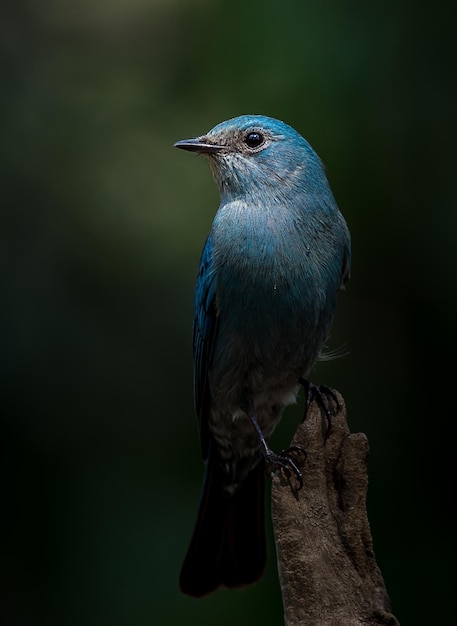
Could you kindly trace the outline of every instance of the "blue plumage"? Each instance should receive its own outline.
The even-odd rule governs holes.
[[[263,520],[263,458],[266,448],[254,426],[259,426],[267,442],[286,406],[295,401],[301,379],[306,378],[328,335],[340,288],[348,278],[350,261],[350,239],[348,229],[331,192],[321,161],[305,139],[284,122],[263,116],[248,115],[223,122],[201,137],[176,143],[177,147],[201,153],[207,157],[221,196],[221,202],[202,255],[195,293],[193,337],[194,343],[194,384],[196,408],[199,421],[203,455],[207,463],[207,474],[196,528],[181,575],[181,587],[186,594],[201,596],[220,585],[239,586],[252,582],[261,574],[265,558]]]

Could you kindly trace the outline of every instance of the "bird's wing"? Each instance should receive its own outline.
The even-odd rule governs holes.
[[[217,328],[216,284],[211,237],[208,237],[201,258],[195,291],[193,329],[194,381],[194,394],[196,411],[199,423],[201,444],[203,457],[206,458],[208,447],[208,423],[207,414],[209,401],[208,382],[208,374]]]

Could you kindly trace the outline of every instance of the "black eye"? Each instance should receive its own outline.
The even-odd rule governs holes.
[[[264,141],[264,137],[261,133],[257,132],[251,132],[246,135],[246,136],[244,140],[247,146],[251,148],[256,148],[260,146]]]

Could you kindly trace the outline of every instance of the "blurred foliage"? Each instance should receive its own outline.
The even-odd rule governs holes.
[[[99,0],[74,3],[58,0],[4,0],[1,9],[1,214],[2,442],[5,538],[3,624],[54,625],[106,624],[124,626],[192,624],[206,625],[281,624],[282,610],[273,555],[262,583],[242,592],[222,592],[196,602],[178,594],[177,575],[193,524],[202,473],[192,401],[191,328],[193,283],[200,252],[219,199],[205,162],[172,150],[173,141],[205,132],[219,121],[244,113],[263,113],[284,119],[309,139],[326,164],[335,195],[351,229],[353,240],[353,279],[342,295],[329,348],[348,347],[349,356],[317,365],[314,379],[336,386],[346,398],[352,430],[366,432],[371,443],[369,509],[376,552],[396,613],[402,623],[447,623],[453,615],[454,566],[450,551],[454,533],[455,455],[452,438],[456,300],[455,115],[455,38],[452,3],[299,1],[245,0]],[[302,402],[281,425],[273,446],[287,443],[303,410]]]

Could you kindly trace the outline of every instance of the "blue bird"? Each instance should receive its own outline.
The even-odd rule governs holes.
[[[180,586],[183,593],[197,597],[204,596],[220,586],[239,587],[255,582],[263,572],[266,556],[264,520],[264,463],[281,466],[302,479],[290,453],[273,454],[267,443],[287,406],[295,402],[301,381],[305,381],[328,336],[340,289],[349,277],[350,257],[350,235],[345,221],[337,206],[320,160],[307,141],[291,127],[281,121],[260,115],[245,115],[218,124],[204,136],[176,142],[175,147],[205,155],[220,192],[220,204],[202,254],[195,290],[193,333],[195,402],[206,472],[196,525],[180,576]]]

